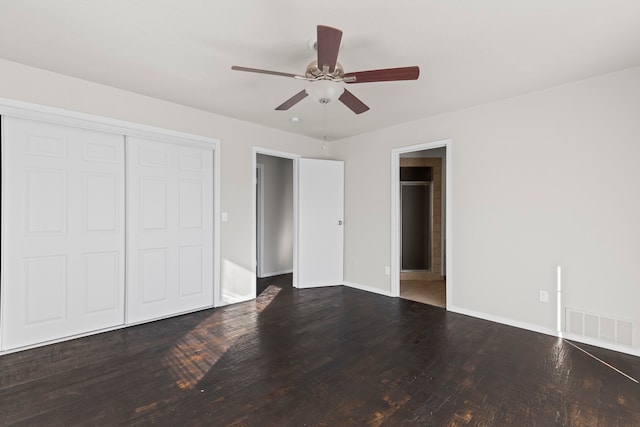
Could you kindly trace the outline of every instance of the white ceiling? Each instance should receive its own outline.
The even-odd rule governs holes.
[[[322,1],[286,0],[0,0],[0,57],[10,60],[228,116],[316,138],[333,140],[452,110],[468,107],[630,67],[640,65],[640,0],[438,0],[394,1],[364,0]],[[349,89],[372,109],[358,116],[339,103],[322,106],[307,98],[286,112],[273,109],[309,84],[291,78],[231,71],[232,64],[300,74],[316,54],[307,46],[315,37],[317,23],[342,29],[344,33],[339,59],[347,72],[415,65],[421,66],[420,80],[349,85]],[[288,120],[293,116],[301,117],[301,123],[293,124]]]

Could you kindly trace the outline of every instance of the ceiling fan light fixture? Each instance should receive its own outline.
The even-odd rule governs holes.
[[[344,91],[344,87],[338,83],[328,80],[319,80],[317,81],[312,81],[305,90],[308,95],[313,99],[322,104],[326,104],[337,101]]]

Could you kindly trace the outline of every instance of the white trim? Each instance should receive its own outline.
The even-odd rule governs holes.
[[[255,172],[257,167],[257,155],[259,154],[288,159],[293,161],[293,220],[293,287],[298,287],[298,192],[298,164],[301,156],[297,154],[285,152],[254,146],[252,160],[252,177]],[[255,180],[252,189],[252,212],[251,216],[252,220],[252,259],[256,261],[257,249],[257,245],[256,232],[257,228],[256,207],[256,187]],[[253,274],[252,281],[252,294],[254,299],[257,291],[257,275],[255,264],[252,269]]]
[[[629,354],[635,356],[640,357],[640,349],[634,348],[629,347],[611,343],[607,343],[602,341],[579,335],[567,332],[562,332],[561,337],[568,340],[578,342],[585,344],[590,345],[597,347],[615,351],[622,353]]]
[[[256,246],[256,277],[264,277],[264,207],[264,165],[257,162],[256,169],[256,201],[257,205],[256,210],[256,237],[257,241]]]
[[[5,231],[5,209],[8,205],[10,187],[7,185],[6,172],[7,168],[6,165],[8,161],[7,144],[2,143],[0,146],[1,156],[1,191],[0,212],[2,212],[2,220],[0,225],[2,238],[0,240],[0,265],[3,266],[7,265],[5,259],[6,255],[5,244],[5,236],[7,235]],[[0,270],[0,353],[4,350],[4,322],[3,304],[4,298],[5,268],[1,267]],[[0,115],[0,141],[4,141],[4,134],[5,130],[4,121],[4,117]]]
[[[519,321],[499,316],[492,315],[485,313],[466,309],[455,306],[447,306],[447,310],[455,313],[493,322],[534,332],[552,336],[564,339],[611,350],[631,355],[640,357],[640,349],[636,349],[615,344],[603,342],[599,340],[591,339],[587,337],[566,332],[561,332],[557,331],[552,328],[545,327],[538,325]]]
[[[274,272],[264,273],[260,276],[257,277],[261,278],[267,278],[276,276],[280,275],[289,274],[293,273],[293,269],[289,269],[287,270],[280,271]]]
[[[123,262],[124,276],[123,315],[124,325],[129,325],[129,284],[128,280],[130,267],[129,260],[129,249],[131,246],[131,240],[130,231],[133,230],[129,214],[132,204],[132,199],[131,192],[132,186],[128,184],[130,180],[129,171],[131,166],[129,137],[125,135],[123,147],[124,167],[124,219],[123,223],[124,233],[124,264]],[[215,287],[214,292],[215,295]]]
[[[276,157],[288,159],[293,159],[293,160],[301,158],[301,155],[296,154],[292,153],[274,150],[256,146],[253,147],[255,153]]]
[[[516,320],[493,315],[485,313],[454,306],[447,306],[447,310],[455,313],[473,317],[509,326],[511,326],[547,335],[558,336],[557,332],[553,328],[549,328],[525,322],[521,322]]]
[[[239,295],[234,293],[224,292],[222,296],[222,302],[221,306],[225,306],[245,302],[255,300],[255,295],[253,296]]]
[[[384,290],[379,289],[364,285],[358,284],[351,282],[344,282],[343,284],[344,286],[356,289],[373,293],[389,297],[394,297],[391,292]]]
[[[222,305],[221,285],[221,201],[221,146],[220,142],[216,142],[213,153],[214,161],[214,205],[213,209],[214,221],[214,246],[213,250],[214,274],[214,293],[213,306],[217,307]]]
[[[298,289],[299,285],[299,161],[300,157],[293,159],[293,237],[293,266],[292,286]]]
[[[141,138],[150,138],[162,142],[174,142],[178,140],[186,144],[203,143],[210,147],[212,145],[217,146],[221,140],[216,139],[157,127],[74,111],[34,104],[0,97],[0,115],[4,115],[74,127]]]
[[[332,287],[343,286],[343,283],[332,283],[328,284],[325,282],[313,282],[309,283],[305,283],[303,289],[322,288]]]
[[[399,297],[400,293],[400,211],[399,197],[400,183],[399,173],[400,163],[400,155],[406,153],[445,147],[446,151],[446,185],[445,189],[446,201],[446,274],[446,302],[447,308],[452,305],[453,285],[453,209],[452,181],[453,171],[452,165],[453,157],[451,140],[448,139],[391,149],[391,255],[390,296]]]
[[[454,263],[453,250],[453,228],[454,224],[453,217],[453,147],[451,140],[447,140],[445,145],[446,153],[446,180],[445,195],[446,199],[445,206],[445,219],[446,223],[445,230],[445,254],[446,296],[446,306],[453,305],[453,289],[454,280],[453,267]]]

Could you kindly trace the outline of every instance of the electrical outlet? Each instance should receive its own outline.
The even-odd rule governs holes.
[[[548,291],[544,290],[539,290],[539,302],[548,303],[549,301],[549,295]]]
[[[385,270],[385,275],[390,275],[390,268],[389,266],[385,266],[384,272]]]

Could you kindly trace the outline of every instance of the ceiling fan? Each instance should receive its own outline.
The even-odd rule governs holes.
[[[409,80],[416,80],[419,76],[419,67],[415,66],[364,71],[345,73],[341,64],[337,62],[338,52],[341,44],[342,30],[318,24],[316,45],[317,53],[317,61],[313,61],[308,65],[304,75],[237,66],[231,66],[233,70],[288,77],[311,82],[308,88],[299,92],[277,107],[276,110],[287,110],[305,98],[310,95],[321,103],[326,104],[338,99],[356,114],[361,114],[370,108],[350,92],[342,87],[339,83],[345,83],[349,84],[390,81]]]

